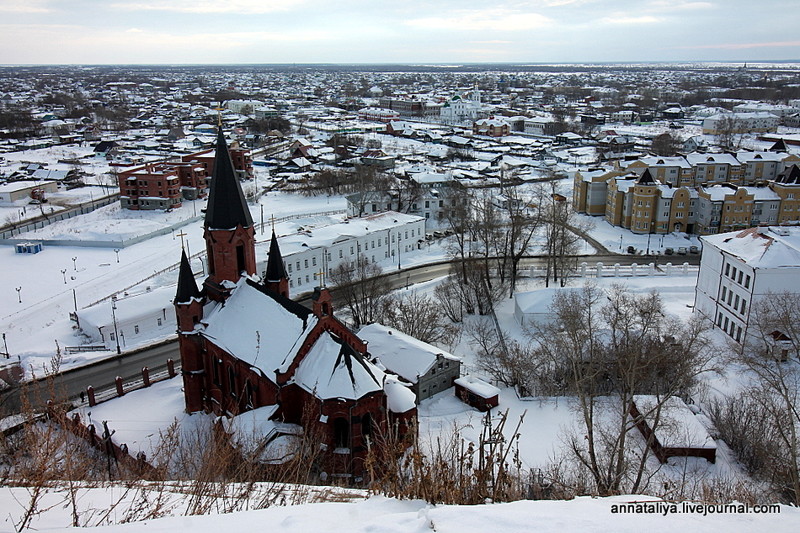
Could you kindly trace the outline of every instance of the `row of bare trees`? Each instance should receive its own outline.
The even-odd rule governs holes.
[[[549,181],[529,186],[504,186],[499,189],[453,189],[444,201],[449,207],[443,212],[443,221],[454,233],[450,254],[458,263],[461,282],[468,285],[470,281],[468,261],[473,260],[479,263],[483,272],[484,283],[491,292],[496,282],[505,287],[510,298],[514,294],[518,279],[520,262],[526,256],[543,252],[547,261],[546,284],[553,280],[564,285],[565,279],[577,266],[576,255],[580,249],[581,239],[579,233],[587,229],[576,217],[565,196],[560,193],[555,177]]]

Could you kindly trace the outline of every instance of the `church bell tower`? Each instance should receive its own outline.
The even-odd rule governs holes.
[[[216,301],[222,301],[227,298],[230,284],[235,283],[244,275],[252,275],[256,273],[255,236],[253,221],[238,179],[221,127],[218,132],[214,169],[212,175],[204,226],[204,238],[206,242],[209,275],[204,284],[208,297]]]

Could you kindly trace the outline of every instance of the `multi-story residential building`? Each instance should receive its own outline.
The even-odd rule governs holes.
[[[728,184],[702,187],[698,190],[699,207],[697,220],[698,232],[702,234],[710,234],[735,230],[750,227],[754,201],[754,195],[744,187],[738,187]]]
[[[732,154],[693,154],[686,155],[687,163],[692,167],[694,183],[691,185],[698,186],[704,184],[710,184],[730,182],[740,184],[742,183],[743,166]]]
[[[798,112],[798,108],[790,105],[774,104],[770,104],[762,102],[747,102],[733,106],[733,111],[736,113],[769,113],[778,117],[783,117]]]
[[[683,157],[673,157],[647,156],[628,164],[620,163],[620,166],[641,175],[645,169],[649,169],[652,176],[661,183],[669,184],[673,186],[692,186],[694,179],[692,165]]]
[[[511,126],[506,120],[490,116],[489,118],[477,120],[473,124],[473,133],[477,135],[486,135],[492,137],[501,137],[509,134],[511,130]]]
[[[524,132],[531,135],[542,136],[555,136],[558,132],[558,125],[552,117],[532,117],[524,121]]]
[[[402,265],[403,255],[414,250],[425,237],[425,218],[391,211],[353,218],[341,223],[305,229],[299,233],[278,237],[290,287],[295,294],[311,290],[320,285],[322,276],[328,277],[331,271],[343,263],[363,258],[371,262],[379,262],[390,258],[393,264]],[[268,241],[255,244],[257,248],[270,246]],[[266,251],[257,253],[257,257],[267,257]],[[259,265],[259,272],[266,266],[265,262]]]
[[[760,186],[758,187],[744,187],[754,198],[750,221],[751,226],[768,225],[774,225],[778,223],[781,202],[780,197],[771,187]]]
[[[134,210],[161,209],[180,207],[183,200],[193,200],[207,196],[208,180],[214,169],[214,150],[207,150],[182,156],[176,160],[159,161],[121,171],[117,176],[120,193],[121,207]],[[228,150],[237,176],[240,180],[252,178],[253,174],[252,161],[248,152],[235,145]]]
[[[784,167],[784,162],[787,158],[787,153],[765,152],[751,152],[741,151],[736,153],[736,158],[743,167],[743,183],[750,184],[763,180],[773,180]]]
[[[629,228],[632,209],[631,195],[628,194],[635,181],[639,179],[638,175],[634,173],[631,173],[620,176],[614,177],[608,180],[606,203],[605,218],[610,224]]]
[[[773,227],[766,228],[751,228],[735,233],[724,233],[702,238],[703,250],[695,297],[695,310],[713,322],[716,327],[721,329],[736,342],[745,343],[749,336],[759,333],[751,330],[753,322],[753,310],[759,300],[775,293],[786,291],[797,292],[797,281],[800,277],[800,227]]]
[[[392,110],[397,112],[403,116],[428,116],[427,112],[428,106],[426,102],[416,99],[408,98],[386,97],[379,98],[379,107]],[[435,110],[439,111],[438,106]]]
[[[606,207],[608,192],[608,183],[611,178],[622,176],[627,173],[619,170],[611,170],[600,168],[596,168],[585,171],[575,171],[573,181],[573,209],[577,212],[584,213],[595,216],[603,216],[606,212]]]
[[[399,119],[400,115],[397,111],[375,107],[367,107],[359,110],[358,113],[360,119],[388,123]]]
[[[135,210],[167,209],[181,206],[182,202],[181,182],[179,172],[180,168],[166,163],[154,163],[121,172],[118,176],[120,192],[120,201],[123,208]],[[206,172],[202,165],[189,169],[192,174]]]

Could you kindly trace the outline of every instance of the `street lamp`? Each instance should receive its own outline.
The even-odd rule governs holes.
[[[60,270],[61,272],[64,280],[64,284],[67,284],[66,273],[67,269],[62,269]]]
[[[119,254],[120,250],[118,249],[114,249],[114,251],[116,255],[116,262],[118,263],[120,262],[119,258]]]
[[[22,303],[21,296],[21,291],[22,287],[20,286],[21,287],[16,287],[15,290],[17,291],[18,295],[19,303]]]
[[[8,350],[6,339],[6,332],[2,333],[2,337],[5,351],[6,358],[9,359],[10,359],[10,354]]]
[[[77,262],[77,256],[71,258],[73,262],[74,270],[77,271],[76,260]]]
[[[121,354],[121,350],[119,342],[119,337],[116,318],[115,312],[116,310],[116,306],[117,296],[113,294],[111,298],[112,304],[112,316],[115,335],[116,348],[117,354]]]

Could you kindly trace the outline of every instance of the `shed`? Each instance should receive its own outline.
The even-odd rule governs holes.
[[[465,403],[481,411],[487,411],[494,407],[497,407],[499,403],[498,397],[500,392],[498,388],[474,376],[467,375],[454,380],[456,396]]]
[[[658,413],[658,399],[654,396],[639,395],[635,397],[631,405],[630,414],[635,424],[646,440],[652,439],[650,447],[656,457],[664,464],[669,457],[697,457],[704,458],[710,462],[715,463],[717,445],[697,417],[680,398],[673,396],[665,399]],[[655,419],[659,422],[654,432],[652,428]]]

